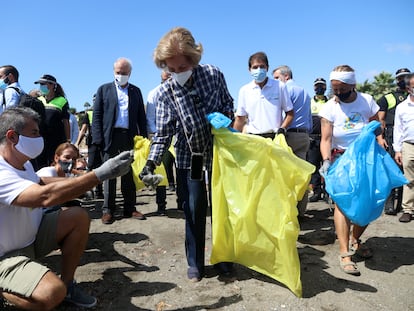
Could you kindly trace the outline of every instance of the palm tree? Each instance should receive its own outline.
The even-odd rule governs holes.
[[[382,72],[375,76],[374,75],[374,80],[372,83],[366,80],[361,84],[357,83],[357,90],[361,92],[367,93],[373,96],[377,102],[383,95],[388,93],[395,89],[396,85],[395,84],[394,79],[391,73]]]
[[[394,82],[394,78],[393,78],[391,73],[383,72],[382,72],[374,77],[373,88],[374,93],[373,94],[375,100],[377,100],[382,96],[392,91],[396,86]]]
[[[88,110],[91,106],[89,102],[85,102],[84,105],[85,110]]]

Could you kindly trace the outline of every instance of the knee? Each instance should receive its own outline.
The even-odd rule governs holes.
[[[71,213],[71,219],[79,229],[80,228],[86,227],[89,228],[90,222],[90,218],[88,213],[84,208],[80,207],[73,207],[69,208],[69,209]]]

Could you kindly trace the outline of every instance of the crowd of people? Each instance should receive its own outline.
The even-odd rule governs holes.
[[[78,127],[78,120],[72,118],[63,88],[51,74],[43,74],[35,83],[40,87],[29,94],[43,103],[44,117],[21,103],[22,94],[26,94],[18,82],[19,72],[13,65],[0,66],[0,164],[2,173],[0,177],[0,297],[21,309],[34,310],[50,310],[64,300],[83,307],[94,307],[98,301],[81,290],[74,279],[74,273],[87,243],[90,221],[88,213],[75,201],[87,191],[95,189],[95,197],[103,199],[101,223],[109,225],[115,221],[116,178],[120,177],[123,202],[123,217],[144,220],[146,216],[136,209],[136,189],[130,167],[133,159],[134,137],[138,135],[151,139],[150,153],[139,177],[147,185],[156,189],[157,214],[166,215],[166,186],[160,186],[155,170],[162,162],[166,168],[169,190],[177,193],[177,208],[183,210],[185,217],[185,251],[188,265],[187,276],[190,281],[199,282],[205,274],[205,250],[206,218],[210,200],[213,151],[213,139],[206,115],[217,111],[232,120],[231,126],[239,132],[274,139],[276,135],[283,135],[295,155],[314,164],[316,168],[310,183],[311,195],[305,194],[297,204],[298,218],[305,217],[307,203],[327,199],[323,178],[333,162],[341,156],[369,122],[377,119],[382,125],[377,134],[378,143],[393,156],[410,183],[399,189],[393,189],[385,206],[385,214],[395,215],[402,209],[401,222],[411,222],[414,211],[412,182],[414,178],[414,114],[411,110],[414,103],[414,75],[405,67],[396,72],[397,90],[382,97],[377,104],[371,95],[356,91],[355,70],[347,64],[334,67],[329,77],[332,94],[328,99],[326,79],[319,77],[314,80],[314,97],[294,82],[291,67],[284,65],[274,68],[270,77],[268,56],[263,52],[256,52],[248,58],[248,71],[253,81],[240,88],[236,110],[222,71],[214,65],[200,63],[204,47],[197,43],[188,29],[177,27],[166,33],[159,41],[153,56],[156,67],[162,70],[161,83],[149,93],[145,104],[140,88],[129,82],[133,63],[127,58],[118,58],[113,65],[113,80],[98,87],[93,100],[93,109],[86,111]],[[354,275],[361,274],[352,256],[370,258],[374,253],[360,241],[366,227],[353,224],[335,204],[334,223],[339,245],[339,265],[343,272]],[[35,260],[58,248],[62,250],[62,273],[60,277]],[[234,265],[228,261],[214,265],[220,275],[230,276]],[[78,147],[86,136],[87,160],[80,155]],[[175,149],[174,156],[169,150],[172,143]]]

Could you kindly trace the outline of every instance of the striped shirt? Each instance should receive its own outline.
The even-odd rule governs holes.
[[[203,153],[204,157],[204,164],[207,169],[211,169],[212,155],[212,136],[210,126],[206,117],[209,113],[218,112],[228,115],[233,113],[233,99],[228,91],[224,76],[220,70],[216,67],[211,65],[198,65],[193,71],[191,78],[193,83],[190,87],[187,82],[182,88],[174,79],[170,78],[163,83],[160,87],[157,94],[158,98],[156,112],[156,133],[153,139],[148,159],[154,161],[158,166],[161,162],[162,156],[171,144],[172,137],[176,135],[176,141],[175,146],[177,167],[181,169],[190,169],[191,153]]]

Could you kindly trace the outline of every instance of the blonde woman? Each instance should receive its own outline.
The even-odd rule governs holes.
[[[356,81],[354,69],[347,65],[342,65],[334,68],[330,75],[331,87],[335,96],[324,105],[319,113],[321,120],[321,138],[320,149],[323,160],[323,164],[320,170],[322,176],[326,174],[331,163],[343,154],[348,147],[358,136],[361,132],[364,126],[373,120],[378,120],[378,115],[379,107],[376,103],[371,95],[361,93],[356,91]],[[372,251],[367,247],[361,243],[360,238],[367,226],[362,227],[351,223],[346,217],[338,206],[335,204],[334,219],[336,234],[339,242],[340,252],[339,258],[342,271],[348,274],[357,275],[361,275],[356,263],[352,261],[352,255],[356,254],[363,258],[368,258],[372,256]],[[384,141],[380,132],[376,139],[384,147]]]

